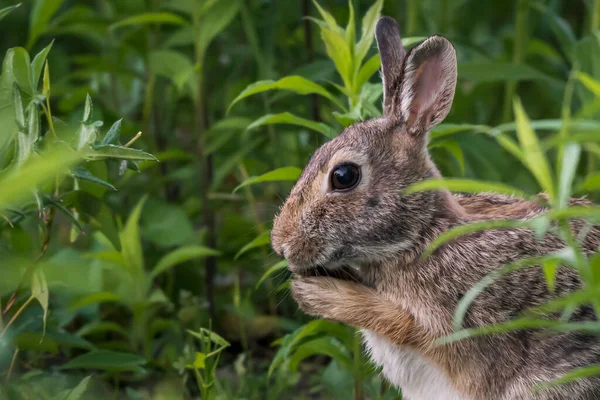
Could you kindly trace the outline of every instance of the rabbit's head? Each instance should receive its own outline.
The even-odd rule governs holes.
[[[412,251],[429,231],[430,227],[445,210],[447,193],[439,192],[421,192],[404,196],[402,189],[415,182],[439,175],[427,152],[428,131],[446,117],[452,104],[457,79],[455,50],[448,40],[439,36],[432,36],[406,53],[403,48],[397,23],[389,17],[382,17],[377,24],[375,33],[381,60],[384,91],[383,117],[357,123],[345,129],[343,133],[316,151],[275,219],[271,239],[274,250],[288,260],[292,269],[298,272],[315,267],[335,268],[344,265],[355,265],[382,261]]]

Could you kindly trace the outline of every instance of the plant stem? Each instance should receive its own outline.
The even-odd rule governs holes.
[[[354,339],[353,347],[354,363],[354,400],[362,400],[364,397],[364,381],[363,370],[362,349],[360,336],[358,332],[355,332]]]
[[[33,295],[28,298],[28,299],[17,311],[9,321],[5,327],[0,335],[0,339],[2,339],[6,333],[8,329],[13,323],[29,304],[29,303],[35,299]]]
[[[518,65],[522,64],[524,60],[525,50],[527,46],[527,22],[528,0],[518,0],[517,7],[517,12],[515,22],[515,37],[513,43],[513,53],[512,62],[514,65]],[[512,119],[512,104],[517,88],[517,82],[511,80],[506,83],[504,101],[502,122],[510,122]]]
[[[13,369],[16,362],[17,357],[20,350],[17,348],[14,353],[8,372],[7,371],[6,382],[8,382],[9,381],[12,374]]]
[[[201,167],[200,180],[203,224],[206,229],[207,238],[206,242],[209,247],[216,248],[216,243],[215,220],[211,205],[208,196],[212,183],[212,157],[205,154],[205,148],[204,135],[207,124],[207,118],[205,110],[204,85],[204,49],[201,45],[200,40],[197,40],[195,44],[196,77],[197,81],[196,88],[195,121],[195,133],[197,141],[197,152]],[[205,294],[209,309],[210,318],[216,321],[216,313],[214,297],[214,281],[217,269],[216,256],[210,256],[205,258]],[[194,28],[196,32],[196,37],[200,37],[200,27],[202,22],[199,13],[199,5],[196,5],[194,15]]]

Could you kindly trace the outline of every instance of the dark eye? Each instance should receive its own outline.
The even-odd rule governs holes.
[[[343,191],[348,190],[354,188],[358,184],[360,177],[360,171],[358,167],[352,164],[343,164],[336,167],[333,171],[331,177],[331,185],[334,190]]]

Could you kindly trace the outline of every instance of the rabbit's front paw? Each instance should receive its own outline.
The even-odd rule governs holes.
[[[352,320],[352,315],[357,311],[351,304],[360,304],[359,298],[364,295],[364,289],[367,288],[357,283],[326,277],[301,277],[293,280],[291,284],[291,290],[292,296],[297,302],[300,308],[307,314],[327,319],[348,323]]]

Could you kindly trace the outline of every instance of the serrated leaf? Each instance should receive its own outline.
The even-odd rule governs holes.
[[[45,334],[46,328],[46,324],[48,312],[49,300],[49,292],[45,276],[42,270],[38,270],[33,274],[32,281],[32,295],[40,304],[43,310],[43,335]]]
[[[238,259],[242,255],[252,249],[270,244],[270,231],[263,232],[249,243],[244,246],[235,256],[234,259]]]
[[[159,260],[155,267],[150,274],[151,279],[171,268],[176,265],[193,259],[212,256],[219,256],[221,252],[202,246],[184,246],[169,253]]]
[[[125,353],[108,350],[96,350],[74,358],[58,368],[62,370],[71,369],[95,369],[113,372],[128,372],[126,371],[138,372],[142,371],[141,366],[147,363],[147,360],[135,354]]]
[[[137,26],[151,24],[160,24],[183,25],[188,23],[185,19],[173,13],[165,12],[157,12],[153,13],[149,12],[136,15],[126,18],[109,26],[110,31],[121,27],[130,26]]]
[[[295,181],[299,177],[302,172],[302,170],[296,167],[283,167],[268,172],[262,175],[249,178],[236,187],[233,191],[234,193],[243,187],[254,184],[262,182],[273,181]]]
[[[84,167],[80,167],[73,170],[72,177],[79,180],[84,180],[98,184],[116,191],[118,190],[111,184],[95,176],[91,173]]]
[[[141,150],[121,146],[106,144],[108,145],[102,145],[96,146],[85,154],[85,158],[91,160],[101,160],[111,158],[111,159],[130,160],[135,160],[158,161],[154,156]]]
[[[317,94],[330,100],[343,109],[343,105],[330,93],[323,87],[301,76],[294,75],[285,77],[277,81],[269,80],[264,80],[253,83],[247,86],[232,102],[229,106],[227,112],[238,102],[243,99],[252,95],[266,91],[278,89],[291,91],[302,95],[313,94]]]
[[[331,139],[336,136],[336,132],[329,126],[323,123],[317,122],[303,118],[297,116],[288,112],[277,114],[268,114],[252,122],[246,129],[251,130],[264,125],[275,124],[288,124],[300,126],[316,131]]]

